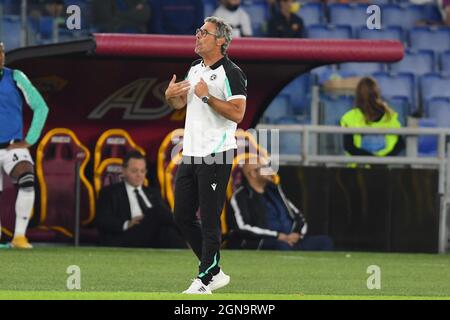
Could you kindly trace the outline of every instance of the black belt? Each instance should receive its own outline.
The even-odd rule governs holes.
[[[11,145],[12,144],[16,142],[20,142],[20,140],[12,140],[12,141],[1,143],[0,144],[0,149],[5,149]]]

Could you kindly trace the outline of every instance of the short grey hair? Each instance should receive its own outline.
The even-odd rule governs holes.
[[[208,22],[212,23],[216,25],[216,34],[217,38],[223,38],[225,39],[225,43],[224,43],[221,48],[221,52],[224,56],[225,55],[230,44],[232,40],[232,27],[221,18],[213,16],[212,16],[205,18],[204,23]]]

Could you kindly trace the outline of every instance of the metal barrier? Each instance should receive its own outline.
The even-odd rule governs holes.
[[[426,166],[438,169],[438,189],[440,201],[439,224],[439,253],[445,253],[447,248],[448,241],[447,228],[447,213],[450,202],[450,160],[447,153],[450,148],[450,143],[446,144],[447,138],[450,134],[450,129],[438,128],[411,128],[389,129],[357,128],[345,128],[337,126],[305,125],[258,125],[257,128],[259,134],[264,130],[278,130],[278,132],[298,132],[301,136],[301,154],[295,155],[272,154],[280,164],[296,164],[304,166],[310,166],[320,164],[330,165],[356,163],[359,164],[392,164],[410,166]],[[383,157],[371,156],[321,155],[317,154],[315,145],[312,149],[310,140],[316,143],[318,134],[356,134],[354,133],[367,134],[392,134],[406,136],[407,142],[406,156],[389,156]],[[437,156],[431,157],[421,157],[417,156],[417,136],[431,135],[438,137],[438,149]]]

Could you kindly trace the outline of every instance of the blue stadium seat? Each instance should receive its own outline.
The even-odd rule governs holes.
[[[278,94],[269,105],[266,110],[263,116],[263,121],[266,123],[274,123],[276,119],[278,119],[282,117],[287,116],[291,114],[290,102],[290,98],[288,95],[284,94]]]
[[[266,2],[254,2],[252,3],[242,2],[242,8],[249,14],[251,21],[253,32],[253,36],[258,37],[263,36],[263,30],[265,25],[269,18],[269,10],[268,6]]]
[[[333,77],[340,77],[340,74],[337,69],[337,65],[327,65],[315,68],[310,71],[312,78],[313,82],[316,84],[322,85],[324,82],[332,78]]]
[[[398,113],[398,119],[402,126],[406,126],[407,124],[407,118],[410,112],[410,102],[409,102],[407,97],[397,96],[391,96],[393,97],[389,97],[385,98],[386,101],[390,108],[391,108],[396,112]]]
[[[427,112],[429,118],[435,119],[436,123],[438,127],[443,127],[450,128],[450,97],[446,98],[434,98],[429,100],[427,104]]]
[[[301,17],[303,21],[305,26],[309,26],[315,24],[320,24],[324,22],[324,16],[323,5],[320,3],[312,2],[308,2],[301,5],[300,9],[297,13],[297,15]]]
[[[450,50],[448,51],[446,51],[441,54],[440,59],[441,66],[440,67],[441,71],[445,72],[446,73],[450,73]]]
[[[402,28],[398,26],[390,26],[392,27],[388,27],[380,29],[375,29],[371,30],[366,27],[359,28],[358,37],[361,39],[385,40],[397,40],[401,42],[404,42],[404,33]]]
[[[352,26],[345,26],[323,25],[312,25],[307,28],[307,33],[309,38],[324,39],[348,39],[352,38]]]
[[[4,15],[0,22],[1,22],[1,28],[2,34],[0,35],[3,42],[5,46],[5,50],[8,51],[21,47],[21,21],[19,16],[15,15]]]
[[[330,23],[336,25],[350,25],[354,28],[358,29],[367,25],[367,19],[369,16],[366,12],[368,5],[366,4],[358,4],[352,3],[348,4],[340,3],[333,3],[328,6],[329,11]]]
[[[442,27],[441,28],[435,27],[416,27],[409,31],[410,44],[412,48],[419,49],[428,49],[432,50],[436,52],[442,52],[450,49],[450,28],[446,28]]]
[[[422,74],[433,72],[435,63],[434,59],[434,55],[433,51],[429,50],[421,50],[417,51],[413,50],[406,50],[403,59],[399,62],[390,64],[390,70],[396,72],[411,72],[417,75],[424,75]]]
[[[427,136],[418,136],[418,152],[419,156],[423,157],[430,156],[436,156],[438,147],[438,138],[435,136],[425,135]],[[427,118],[423,118],[418,121],[419,128],[436,128],[437,124],[435,119]]]
[[[353,97],[347,96],[336,96],[338,97],[330,96],[321,96],[320,101],[322,106],[319,118],[319,123],[326,125],[340,125],[340,120],[343,115],[349,110],[353,107]]]
[[[301,134],[298,132],[280,132],[279,139],[279,150],[280,154],[294,155],[295,154],[299,155],[301,152]],[[304,124],[309,123],[309,119],[305,118],[297,118],[292,116],[290,117],[282,117],[276,120],[275,123],[280,125],[287,124]]]
[[[376,72],[380,72],[384,71],[384,65],[381,63],[359,62],[351,62],[347,63],[343,63],[339,65],[339,70],[349,75],[360,76],[370,75],[371,74]]]
[[[422,98],[425,106],[427,106],[429,100],[433,98],[444,97],[450,97],[450,76],[448,75],[434,73],[430,73],[422,76],[420,80],[420,86]]]
[[[294,114],[309,114],[311,101],[312,80],[312,76],[308,73],[302,75],[297,77],[284,87],[281,93],[288,95],[293,115]]]
[[[381,91],[382,96],[388,98],[398,96],[402,96],[408,98],[408,100],[412,105],[414,111],[416,108],[416,89],[415,78],[412,73],[401,73],[395,74],[383,72],[373,73],[374,78],[376,79]]]
[[[436,15],[435,6],[410,4],[404,3],[406,4],[387,4],[382,7],[382,23],[387,26],[401,26],[405,30],[410,29],[417,25],[418,22],[423,21],[440,21],[440,17]]]
[[[0,0],[0,6],[2,7],[2,11],[4,15],[16,15],[20,14],[20,10],[21,2],[16,0]]]

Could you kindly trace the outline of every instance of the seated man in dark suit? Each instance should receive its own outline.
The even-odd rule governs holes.
[[[186,244],[174,223],[172,211],[163,203],[158,189],[143,186],[147,171],[145,158],[138,152],[131,152],[125,156],[123,166],[124,182],[111,185],[102,189],[98,201],[96,223],[99,231],[101,244],[108,246],[129,247],[174,248],[187,248]]]

